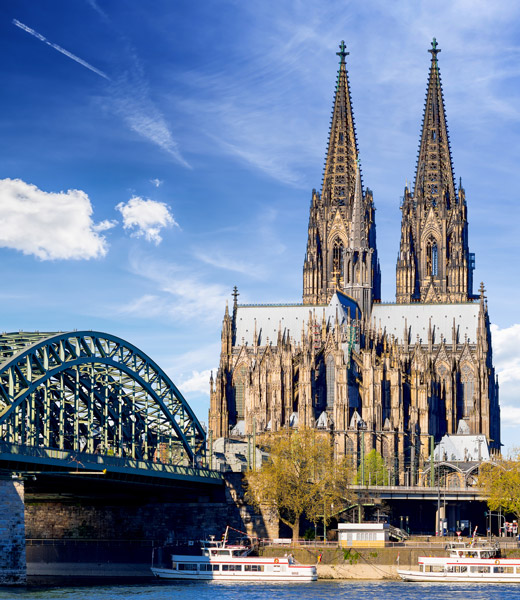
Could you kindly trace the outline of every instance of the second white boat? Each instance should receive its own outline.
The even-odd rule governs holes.
[[[502,558],[498,556],[498,547],[489,543],[477,544],[454,543],[447,546],[448,556],[444,557],[418,557],[419,570],[406,570],[398,569],[398,573],[404,581],[427,582],[468,582],[491,583],[520,583],[520,558]]]
[[[300,564],[290,555],[278,558],[249,556],[251,548],[242,544],[227,544],[228,529],[220,542],[214,539],[201,542],[201,556],[171,554],[171,566],[165,567],[158,567],[152,566],[152,572],[157,578],[177,580],[236,581],[274,582],[278,581],[309,582],[317,580],[317,570],[315,565],[306,565]]]

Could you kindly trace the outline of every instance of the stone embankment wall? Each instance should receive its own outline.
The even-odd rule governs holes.
[[[0,513],[0,585],[24,584],[26,580],[25,528],[24,515],[24,484],[22,480],[0,479],[0,502],[2,509]]]
[[[260,537],[276,537],[278,533],[277,519],[267,511],[257,512],[245,503],[240,474],[226,477],[225,487],[216,501],[211,501],[205,496],[201,495],[198,501],[190,502],[176,501],[174,495],[150,501],[147,495],[109,498],[105,500],[90,499],[85,495],[61,499],[26,498],[26,534],[28,539],[47,539],[140,540],[154,540],[157,544],[181,540],[198,540],[210,534],[220,536],[228,525]]]

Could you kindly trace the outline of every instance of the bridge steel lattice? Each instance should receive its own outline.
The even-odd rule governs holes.
[[[206,437],[205,432],[192,410],[172,381],[159,366],[135,346],[111,334],[89,331],[76,331],[65,333],[13,333],[0,335],[0,436],[5,446],[25,448],[28,455],[42,455],[42,450],[70,456],[74,453],[107,458],[98,462],[113,463],[118,456],[125,463],[172,464],[191,469],[206,466]]]

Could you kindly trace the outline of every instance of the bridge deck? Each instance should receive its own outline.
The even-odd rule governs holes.
[[[485,500],[481,490],[475,487],[452,487],[436,486],[432,487],[414,486],[368,486],[354,485],[351,489],[362,495],[364,491],[366,496],[390,500],[438,500],[439,496],[447,501],[472,501],[476,500],[481,501]]]
[[[220,472],[195,466],[179,465],[96,454],[25,446],[0,441],[0,466],[7,463],[12,471],[14,462],[20,471],[40,471],[45,472],[55,468],[57,473],[62,471],[64,475],[82,474],[88,473],[93,476],[98,472],[100,477],[105,475],[126,478],[152,478],[166,480],[184,481],[220,485],[224,482]]]

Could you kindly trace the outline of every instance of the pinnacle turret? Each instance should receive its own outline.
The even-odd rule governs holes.
[[[366,235],[366,229],[364,204],[363,200],[361,178],[359,165],[358,161],[356,176],[355,190],[352,209],[351,230],[351,234],[349,240],[349,247],[353,249],[359,249],[368,247]]]

